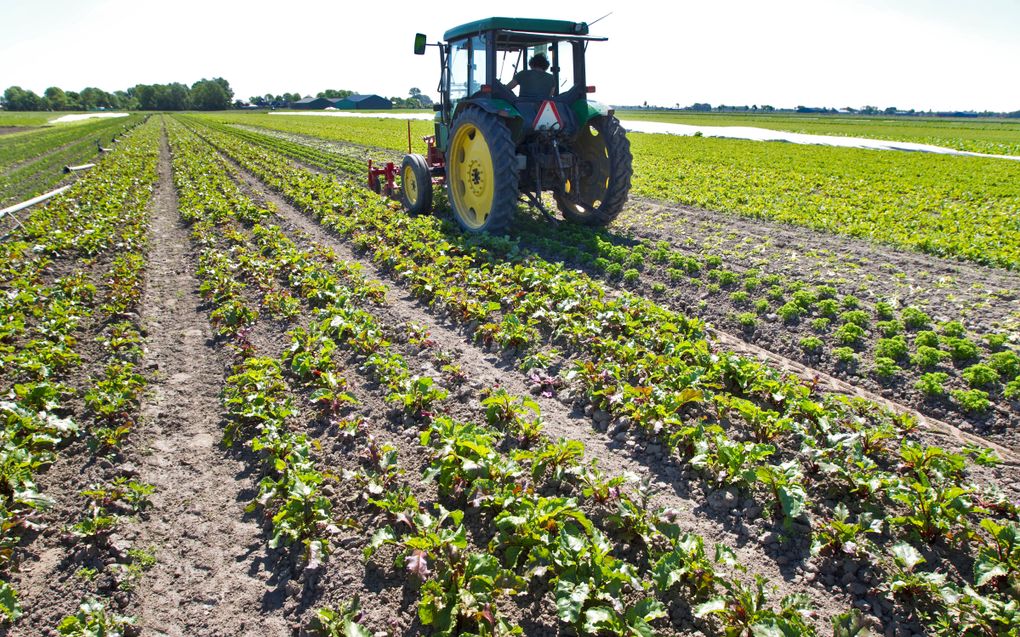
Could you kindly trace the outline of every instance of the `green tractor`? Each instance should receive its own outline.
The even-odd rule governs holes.
[[[455,27],[444,34],[445,43],[427,44],[425,34],[416,35],[415,54],[423,54],[427,46],[438,46],[441,60],[440,101],[435,106],[435,136],[427,138],[428,155],[408,154],[400,165],[400,200],[411,213],[432,212],[432,183],[446,183],[453,215],[464,231],[502,233],[511,222],[519,200],[529,203],[551,218],[540,194],[548,190],[565,220],[595,226],[608,224],[618,216],[627,201],[632,173],[632,158],[626,133],[610,109],[588,98],[595,88],[587,84],[585,54],[588,43],[607,39],[589,36],[586,22],[494,17]]]

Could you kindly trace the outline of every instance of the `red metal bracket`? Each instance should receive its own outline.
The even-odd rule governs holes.
[[[383,168],[373,167],[373,162],[370,158],[368,161],[368,187],[375,192],[391,198],[395,197],[397,190],[395,182],[395,178],[397,174],[397,168],[393,162],[387,162]]]

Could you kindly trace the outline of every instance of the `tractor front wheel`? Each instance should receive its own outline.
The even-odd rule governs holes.
[[[508,127],[496,116],[475,108],[470,108],[461,113],[454,121],[447,161],[447,180],[450,203],[455,219],[465,231],[498,234],[504,231],[512,221],[518,197],[518,179],[515,150]]]
[[[425,158],[419,154],[409,154],[404,156],[401,167],[401,185],[400,196],[403,207],[412,215],[432,213],[433,203],[433,197],[431,173]]]
[[[623,128],[614,116],[604,116],[592,120],[579,132],[572,150],[580,162],[581,174],[577,180],[567,179],[561,192],[555,195],[557,206],[568,221],[591,226],[600,226],[609,224],[619,215],[626,203],[631,185],[632,169],[632,158],[629,142]]]

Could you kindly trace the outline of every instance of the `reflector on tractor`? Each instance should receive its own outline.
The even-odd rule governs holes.
[[[426,155],[411,153],[409,128],[409,151],[400,166],[369,167],[369,185],[378,192],[399,198],[411,213],[432,212],[432,184],[445,184],[455,219],[465,231],[501,233],[511,222],[519,200],[530,204],[552,217],[540,195],[550,191],[558,209],[567,220],[588,225],[607,225],[621,212],[629,194],[633,160],[626,134],[611,109],[587,98],[595,89],[586,83],[585,52],[589,43],[607,39],[590,36],[586,22],[494,17],[462,25],[446,32],[443,43],[428,44],[424,34],[416,34],[414,54],[424,54],[427,45],[440,49],[440,101],[435,107],[435,134],[426,138]]]

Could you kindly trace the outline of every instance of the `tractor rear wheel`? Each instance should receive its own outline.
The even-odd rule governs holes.
[[[433,197],[431,173],[425,158],[419,154],[409,154],[404,156],[401,168],[401,185],[400,196],[403,207],[412,215],[432,213],[433,203]]]
[[[629,142],[623,128],[614,116],[603,116],[590,121],[578,134],[572,150],[580,161],[581,176],[577,184],[568,178],[563,185],[563,191],[555,195],[557,206],[568,221],[591,226],[607,225],[619,215],[626,203],[631,185],[632,169],[632,158]]]
[[[450,203],[455,219],[466,232],[502,233],[512,221],[518,198],[518,178],[515,148],[508,128],[496,116],[476,108],[470,108],[459,115],[453,125],[446,169]]]

